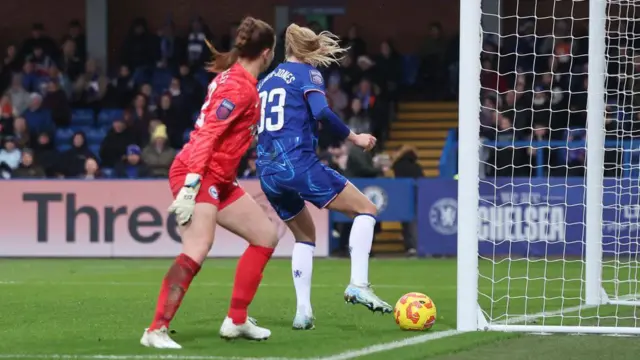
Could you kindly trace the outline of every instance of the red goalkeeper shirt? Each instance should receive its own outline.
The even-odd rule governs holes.
[[[213,177],[220,182],[231,182],[235,180],[240,160],[247,150],[252,142],[260,115],[259,98],[256,87],[258,80],[240,65],[236,63],[231,68],[215,77],[208,87],[208,93],[188,142],[176,158],[186,164],[190,173]]]

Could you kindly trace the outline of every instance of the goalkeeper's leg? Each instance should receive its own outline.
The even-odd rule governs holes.
[[[227,339],[243,337],[252,340],[267,340],[271,334],[270,330],[258,326],[255,320],[248,317],[248,308],[254,298],[263,276],[264,269],[271,257],[278,242],[277,232],[275,226],[257,203],[238,186],[237,190],[230,193],[228,198],[221,203],[218,219],[218,224],[224,228],[247,240],[250,244],[240,258],[237,266],[229,312],[220,329],[220,336]]]
[[[182,347],[168,336],[168,329],[193,279],[199,271],[213,243],[216,223],[217,209],[216,205],[209,203],[203,202],[196,204],[191,222],[180,229],[182,240],[182,253],[176,258],[163,279],[153,321],[145,331],[141,340],[141,344],[148,347],[178,349]]]

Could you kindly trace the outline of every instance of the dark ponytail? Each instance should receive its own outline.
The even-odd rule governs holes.
[[[275,34],[270,25],[260,20],[250,17],[246,17],[238,27],[236,34],[234,47],[228,52],[220,52],[216,50],[212,44],[207,40],[206,43],[213,55],[213,60],[208,65],[207,70],[211,72],[218,73],[228,69],[240,58],[257,59],[264,49],[272,48],[275,43]]]

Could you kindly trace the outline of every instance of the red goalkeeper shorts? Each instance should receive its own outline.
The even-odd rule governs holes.
[[[216,179],[211,176],[204,175],[201,181],[200,189],[195,199],[196,203],[207,203],[215,205],[220,211],[237,200],[245,194],[244,190],[236,181],[220,183],[218,179]],[[188,168],[181,160],[175,160],[172,165],[169,172],[169,181],[171,190],[174,198],[175,198],[184,184],[185,178],[188,173]]]

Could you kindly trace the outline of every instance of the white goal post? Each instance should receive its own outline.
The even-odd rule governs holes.
[[[551,13],[535,11],[527,16],[516,13],[497,19],[515,22],[515,31],[504,30],[501,25],[483,28],[483,4],[492,11],[504,0],[464,0],[460,7],[460,50],[458,158],[457,331],[482,330],[559,333],[640,334],[640,255],[640,101],[640,1],[618,0],[569,0],[563,11],[555,13],[557,1],[545,2]],[[538,7],[538,1],[512,0],[516,7],[523,1]]]

